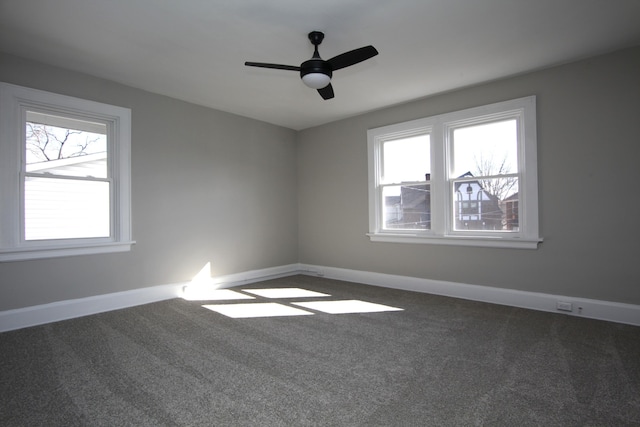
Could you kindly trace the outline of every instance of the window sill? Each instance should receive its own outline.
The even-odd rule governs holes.
[[[488,237],[448,236],[426,236],[410,234],[378,233],[366,233],[372,242],[403,243],[459,246],[478,247],[502,248],[523,249],[537,249],[538,245],[544,239],[526,239],[514,238]]]
[[[88,245],[47,247],[43,246],[39,247],[32,247],[16,249],[0,249],[0,262],[18,261],[71,256],[123,252],[130,251],[132,245],[135,244],[135,241],[128,242],[102,243]]]

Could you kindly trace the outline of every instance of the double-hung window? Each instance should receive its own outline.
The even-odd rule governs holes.
[[[368,130],[369,174],[369,236],[372,241],[525,248],[535,248],[541,240],[538,229],[537,150],[536,138],[535,96],[523,98]]]
[[[130,109],[123,108],[8,84],[0,83],[0,231],[0,260],[5,261],[121,251],[129,250],[131,244],[130,209]]]

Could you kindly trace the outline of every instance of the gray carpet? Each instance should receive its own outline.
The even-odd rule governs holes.
[[[478,425],[515,426],[609,426],[640,425],[640,328],[631,326],[303,276],[295,276],[236,288],[297,287],[327,293],[332,297],[284,299],[277,302],[356,299],[405,309],[401,311],[359,314],[316,314],[306,316],[233,319],[201,307],[203,303],[177,299],[0,334],[0,426],[473,426]],[[251,302],[273,302],[259,297]]]

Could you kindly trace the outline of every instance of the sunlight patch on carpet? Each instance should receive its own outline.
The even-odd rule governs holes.
[[[257,295],[266,298],[302,298],[313,297],[327,297],[331,295],[322,293],[299,288],[271,288],[269,289],[241,289],[245,292]]]
[[[203,305],[206,308],[228,317],[235,318],[272,317],[283,316],[292,316],[313,315],[313,313],[300,309],[276,303],[240,303],[238,304],[225,304]]]
[[[294,305],[300,306],[325,313],[332,314],[361,313],[383,312],[390,311],[401,311],[404,309],[384,305],[357,300],[342,300],[340,301],[324,301],[302,302],[293,302]]]

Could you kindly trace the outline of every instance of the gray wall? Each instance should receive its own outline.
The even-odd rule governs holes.
[[[293,131],[126,87],[115,83],[0,54],[0,81],[7,82],[132,108],[133,125],[132,152],[133,233],[137,244],[127,253],[0,263],[0,311],[9,309],[189,280],[209,261],[215,276],[299,262],[449,281],[640,304],[639,230],[640,194],[640,47],[575,63],[419,100],[297,133]],[[541,229],[545,240],[536,251],[379,243],[368,241],[366,129],[529,95],[538,96],[539,181]]]
[[[297,226],[295,132],[290,130],[123,86],[118,84],[2,54],[0,58],[0,80],[11,83],[131,108],[132,112],[132,200],[133,234],[137,243],[131,252],[29,261],[0,263],[0,311],[46,303],[190,280],[209,261],[214,276],[289,264],[297,262]]]
[[[302,263],[563,295],[640,304],[640,96],[640,47],[595,58],[431,97],[300,132],[298,137],[299,221],[299,258]],[[545,240],[537,250],[496,249],[385,243],[371,243],[365,235],[368,229],[367,156],[366,129],[529,95],[537,95],[538,152],[541,230]]]

